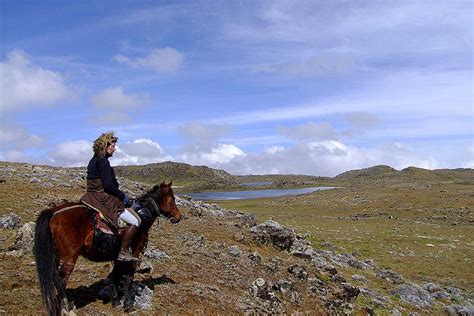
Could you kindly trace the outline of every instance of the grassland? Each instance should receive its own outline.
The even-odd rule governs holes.
[[[256,215],[258,222],[271,218],[283,224],[292,226],[302,233],[309,233],[314,247],[319,247],[320,242],[329,241],[343,251],[359,253],[363,258],[373,259],[377,265],[391,269],[416,282],[435,281],[445,285],[452,285],[472,291],[474,287],[474,270],[472,266],[474,258],[474,220],[472,210],[474,206],[474,185],[461,181],[425,182],[421,179],[408,182],[396,181],[383,184],[377,181],[369,183],[346,182],[342,188],[291,197],[264,199],[221,201],[216,203],[223,207],[237,209]]]

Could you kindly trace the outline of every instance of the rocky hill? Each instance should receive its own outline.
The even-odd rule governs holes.
[[[371,314],[376,313],[397,315],[414,313],[419,314],[442,313],[469,315],[474,313],[472,292],[452,286],[431,282],[416,283],[396,271],[390,270],[355,252],[346,252],[334,245],[331,240],[315,241],[314,237],[301,232],[295,227],[284,226],[269,218],[257,224],[254,217],[237,210],[231,210],[178,196],[177,203],[185,218],[175,226],[162,219],[151,228],[149,246],[143,254],[136,277],[135,306],[143,314]],[[19,164],[1,163],[0,168],[0,274],[2,293],[0,312],[7,314],[38,314],[42,310],[34,260],[31,254],[31,233],[37,213],[48,206],[56,205],[64,200],[78,200],[85,188],[84,170]],[[109,299],[110,281],[107,277],[112,267],[111,263],[95,263],[80,258],[68,284],[68,296],[75,306],[74,313],[78,315],[105,315],[122,312],[122,307],[112,308]],[[135,196],[147,190],[149,184],[122,177],[119,180],[129,194]]]

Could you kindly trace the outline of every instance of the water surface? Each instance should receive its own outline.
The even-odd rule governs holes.
[[[248,199],[263,198],[276,197],[288,195],[296,195],[315,192],[316,191],[332,189],[336,187],[308,187],[310,188],[290,189],[274,189],[262,190],[240,191],[228,191],[210,192],[206,192],[188,193],[187,195],[191,196],[195,200],[231,200]]]

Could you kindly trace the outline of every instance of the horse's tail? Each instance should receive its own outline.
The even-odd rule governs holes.
[[[43,302],[49,314],[56,314],[60,307],[60,302],[65,296],[65,290],[62,285],[58,270],[58,262],[57,255],[50,228],[49,223],[54,213],[52,210],[46,210],[41,212],[36,222],[34,246],[34,252],[40,286]]]

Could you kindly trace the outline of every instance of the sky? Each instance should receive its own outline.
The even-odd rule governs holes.
[[[51,1],[0,0],[0,161],[23,162],[56,166],[86,166],[92,155],[92,143],[101,133],[114,130],[119,139],[111,165],[140,165],[170,160],[226,170],[232,174],[272,174],[276,173],[333,176],[345,171],[383,164],[400,170],[410,166],[430,169],[449,168],[474,168],[473,1],[400,0],[368,1],[297,0],[251,1]]]

